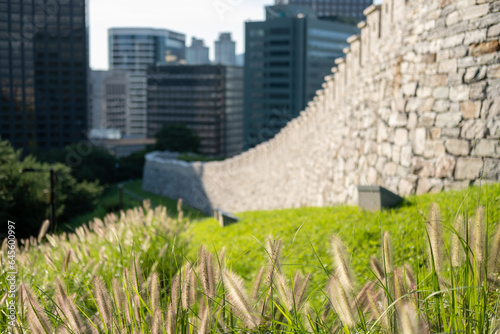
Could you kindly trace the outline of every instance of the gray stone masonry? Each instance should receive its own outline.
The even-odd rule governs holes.
[[[143,189],[174,198],[182,197],[186,203],[211,214],[214,207],[231,212],[251,210],[333,205],[339,203],[357,204],[358,198],[357,185],[378,185],[402,196],[460,188],[481,182],[500,182],[500,0],[390,0],[368,11],[367,24],[360,23],[361,36],[349,38],[348,61],[339,60],[314,99],[303,112],[270,141],[225,161],[204,163],[182,163],[156,152],[147,155],[143,181]]]

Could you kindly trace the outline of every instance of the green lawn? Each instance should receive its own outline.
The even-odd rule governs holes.
[[[194,259],[200,246],[205,244],[212,251],[219,252],[224,245],[232,268],[246,279],[252,281],[260,266],[266,263],[267,255],[263,247],[266,236],[270,235],[283,240],[282,263],[291,273],[298,269],[306,273],[311,272],[315,278],[327,279],[323,272],[332,268],[329,242],[333,234],[339,235],[349,250],[349,254],[358,282],[364,282],[366,277],[373,277],[367,268],[367,263],[371,255],[381,259],[380,245],[383,231],[389,231],[392,237],[396,265],[409,263],[415,268],[423,266],[425,257],[423,246],[426,240],[425,221],[431,202],[437,202],[441,208],[442,220],[446,226],[451,226],[457,214],[462,213],[472,217],[479,203],[487,208],[487,220],[490,231],[500,220],[500,183],[488,186],[472,187],[459,191],[408,197],[404,205],[397,208],[380,212],[365,212],[356,207],[342,206],[319,208],[307,208],[267,211],[246,212],[237,214],[242,220],[238,223],[221,229],[215,219],[209,219],[193,224],[188,231],[190,253],[187,258]]]

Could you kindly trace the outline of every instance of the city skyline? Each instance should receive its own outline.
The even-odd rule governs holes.
[[[89,1],[90,54],[90,67],[95,70],[108,70],[108,29],[118,27],[136,27],[159,28],[177,31],[186,34],[186,40],[190,41],[194,37],[205,40],[205,44],[210,47],[210,59],[214,60],[214,43],[218,38],[220,32],[232,32],[232,38],[236,41],[236,53],[241,54],[244,50],[244,25],[246,21],[262,21],[265,17],[265,6],[274,4],[274,0],[254,0],[250,1],[238,0],[186,0],[175,5],[175,9],[171,11],[160,10],[169,6],[158,0],[144,0],[139,2],[132,0],[107,0],[105,1]],[[375,0],[374,3],[381,3],[381,0]]]

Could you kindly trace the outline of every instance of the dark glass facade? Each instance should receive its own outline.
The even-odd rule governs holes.
[[[0,138],[9,140],[15,148],[23,148],[26,152],[36,149],[45,149],[59,147],[85,139],[87,127],[87,86],[88,64],[88,45],[86,0],[62,0],[46,1],[24,0],[0,0]]]
[[[287,5],[269,6],[267,20],[263,22],[246,22],[246,29],[244,122],[245,136],[245,148],[251,148],[273,137],[292,119],[298,116],[321,87],[325,76],[331,73],[335,58],[344,56],[343,49],[348,46],[346,39],[360,31],[355,26],[341,23],[317,19],[313,13],[307,11],[307,7]]]
[[[325,17],[338,16],[354,18],[360,21],[364,19],[363,10],[368,7],[373,3],[373,0],[275,0],[275,4],[283,4],[300,5],[309,6],[315,9],[319,17]]]
[[[167,65],[151,67],[148,73],[148,137],[152,137],[165,125],[183,124],[198,134],[201,142],[201,153],[215,157],[228,157],[240,153],[242,149],[243,133],[243,68],[239,67],[216,65]]]

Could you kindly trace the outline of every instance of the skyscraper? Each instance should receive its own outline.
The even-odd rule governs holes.
[[[164,29],[138,28],[113,28],[108,30],[109,46],[109,69],[125,70],[129,72],[130,104],[128,108],[127,123],[125,135],[132,137],[144,138],[147,134],[147,84],[146,80],[147,70],[149,66],[158,64],[177,63],[185,62],[185,35],[183,34]]]
[[[363,10],[368,7],[373,3],[373,0],[275,0],[275,4],[289,5],[302,5],[312,7],[317,13],[318,17],[327,17],[338,16],[354,18],[360,21],[364,19]]]
[[[314,10],[310,7],[287,5],[275,5],[266,8],[266,22],[246,22],[245,84],[244,105],[245,147],[249,148],[271,138],[293,118],[299,115],[313,97],[324,81],[324,76],[330,74],[336,58],[343,56],[343,49],[348,46],[346,39],[359,32],[355,26],[329,21],[317,19]]]
[[[61,147],[85,139],[87,127],[87,94],[88,48],[86,6],[86,0],[63,1],[50,5],[40,1],[22,0],[0,0],[0,138],[9,140],[15,148],[22,148],[26,151]]]
[[[229,157],[241,153],[243,140],[243,69],[239,67],[215,65],[184,65],[180,66],[161,66],[151,67],[148,73],[148,105],[149,109],[148,122],[149,137],[153,136],[165,125],[171,125],[182,124],[196,132],[200,139],[201,145],[200,152],[206,155],[218,157]]]
[[[220,33],[219,40],[215,41],[215,64],[219,64],[223,65],[232,66],[236,65],[236,42],[231,39],[231,33]]]
[[[187,47],[186,52],[186,63],[189,65],[202,65],[210,63],[209,56],[209,48],[205,45],[203,40],[192,37],[191,46]]]

